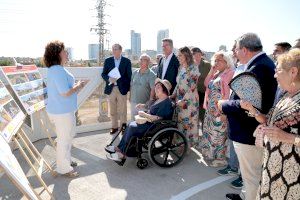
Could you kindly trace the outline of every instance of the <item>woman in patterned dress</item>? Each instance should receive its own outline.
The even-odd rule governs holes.
[[[212,67],[210,71],[205,80],[206,90],[204,104],[203,104],[206,111],[203,124],[203,134],[201,142],[201,147],[202,153],[207,160],[211,162],[211,166],[216,167],[224,166],[227,164],[226,159],[226,155],[227,147],[226,149],[227,131],[227,120],[225,116],[221,114],[217,107],[217,102],[220,100],[224,100],[229,99],[230,88],[229,88],[228,84],[232,78],[234,73],[234,63],[232,57],[227,52],[221,51],[214,54],[212,58]]]
[[[278,82],[279,87],[287,92],[269,113],[267,116],[260,113],[248,102],[242,102],[241,107],[249,111],[261,124],[257,128],[254,133],[256,136],[256,144],[264,148],[263,168],[260,186],[258,190],[257,199],[274,199],[278,200],[285,199],[300,199],[300,137],[299,133],[300,125],[300,49],[293,49],[287,53],[279,56],[275,76]]]
[[[177,77],[177,84],[171,97],[171,98],[175,98],[177,104],[176,109],[178,125],[178,129],[185,135],[188,140],[189,147],[192,147],[198,145],[199,139],[199,133],[198,124],[199,112],[198,114],[199,106],[199,98],[197,90],[197,82],[200,74],[198,68],[194,66],[192,53],[188,47],[179,48],[178,57],[180,64],[179,71]]]

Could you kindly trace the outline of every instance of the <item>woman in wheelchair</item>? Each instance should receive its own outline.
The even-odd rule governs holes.
[[[162,119],[171,120],[173,113],[174,109],[171,101],[168,96],[170,95],[170,89],[172,88],[171,83],[167,80],[162,80],[158,78],[155,81],[155,90],[156,100],[150,107],[149,112],[140,111],[136,117],[136,121],[131,122],[126,129],[124,134],[118,146],[116,147],[111,145],[104,148],[108,153],[107,158],[116,162],[122,166],[126,159],[126,149],[132,137],[136,137],[140,138],[144,136],[148,128],[152,125],[154,121]],[[143,104],[141,105],[136,105],[140,108],[146,106]]]

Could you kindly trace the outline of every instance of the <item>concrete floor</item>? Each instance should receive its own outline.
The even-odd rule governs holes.
[[[123,168],[106,158],[105,145],[109,143],[111,137],[107,132],[97,132],[87,133],[78,135],[74,141],[74,147],[72,152],[73,160],[78,163],[77,171],[81,174],[78,178],[72,179],[60,176],[55,178],[48,172],[43,173],[43,178],[57,200],[64,200],[68,199],[81,200],[166,200],[179,200],[183,199],[196,200],[217,200],[226,199],[225,194],[229,192],[240,192],[229,187],[229,183],[236,177],[221,177],[216,174],[217,168],[208,167],[204,164],[200,154],[195,150],[191,151],[179,165],[168,169],[161,168],[151,163],[146,169],[141,170],[136,167],[136,158],[128,158]],[[0,199],[6,200],[25,199],[22,195],[11,183],[4,174],[0,179]],[[30,182],[43,199],[49,199],[48,195],[42,188],[25,161],[20,155],[18,151],[14,151],[15,154]],[[55,166],[55,152],[47,139],[33,143],[51,165]]]

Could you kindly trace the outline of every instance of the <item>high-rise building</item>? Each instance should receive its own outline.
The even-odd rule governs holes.
[[[99,56],[99,44],[89,44],[88,46],[88,50],[89,60],[98,60]]]
[[[132,56],[137,57],[139,57],[141,54],[141,34],[139,33],[137,33],[133,30],[131,30],[131,50]]]
[[[225,45],[220,45],[219,50],[220,52],[222,50],[226,52],[227,50],[227,49]]]
[[[169,29],[165,29],[163,30],[159,30],[157,36],[157,53],[160,54],[162,53],[162,39],[167,38],[169,38]]]
[[[68,52],[68,57],[69,61],[70,61],[74,60],[74,56],[73,49],[72,47],[66,47],[66,51]]]

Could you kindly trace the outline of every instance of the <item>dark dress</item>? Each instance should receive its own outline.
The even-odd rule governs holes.
[[[128,127],[125,131],[124,135],[121,140],[118,146],[118,147],[122,152],[126,154],[126,148],[132,137],[136,137],[141,138],[153,123],[147,122],[144,124],[138,124],[134,121],[130,123]],[[171,120],[172,118],[174,108],[173,108],[171,100],[168,98],[156,104],[155,102],[150,108],[149,112],[149,114],[158,116],[166,120]]]
[[[265,136],[264,156],[263,163],[263,168],[261,182],[258,192],[257,199],[265,200],[266,199],[282,200],[287,199],[300,200],[300,147],[295,146],[295,145],[282,142],[271,141]],[[286,95],[276,104],[275,108],[270,111],[268,121],[268,126],[275,126],[286,132],[299,136],[300,122],[300,92],[292,97]]]

